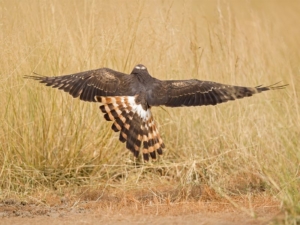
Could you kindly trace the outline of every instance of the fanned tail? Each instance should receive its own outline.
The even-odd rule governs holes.
[[[156,152],[160,155],[162,154],[162,150],[165,146],[160,136],[157,128],[155,124],[151,113],[150,108],[144,110],[141,105],[140,105],[135,102],[135,96],[124,96],[104,97],[96,96],[97,101],[104,104],[100,106],[100,110],[104,113],[104,118],[108,121],[113,121],[112,128],[116,132],[120,132],[119,139],[122,143],[126,142],[126,148],[130,150],[134,154],[135,158],[139,156],[140,149],[143,143],[143,157],[145,161],[149,161],[149,153],[151,158],[155,160],[156,158]]]

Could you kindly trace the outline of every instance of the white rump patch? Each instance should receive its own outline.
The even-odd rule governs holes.
[[[123,110],[127,113],[129,113],[129,110],[133,112],[133,113],[137,113],[142,120],[146,122],[152,117],[152,113],[151,113],[150,109],[144,110],[141,104],[137,104],[135,101],[136,96],[121,96],[107,97],[103,97],[101,96],[99,101],[103,104],[106,105],[112,105],[114,109],[117,113],[119,115],[121,115]],[[111,109],[107,106],[105,106],[105,111],[110,113]],[[100,96],[95,96],[95,100],[98,101],[99,97]],[[121,107],[120,109],[118,108]]]
[[[152,115],[150,109],[144,110],[142,106],[143,105],[137,104],[136,104],[135,100],[135,96],[128,96],[130,97],[126,97],[128,98],[128,102],[130,105],[132,109],[133,114],[134,113],[137,113],[143,120],[144,121],[148,121],[151,117]]]

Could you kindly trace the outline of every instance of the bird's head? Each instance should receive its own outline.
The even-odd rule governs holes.
[[[139,64],[135,66],[132,71],[131,74],[136,74],[147,73],[148,75],[148,71],[146,67],[147,66],[141,65],[143,64]]]

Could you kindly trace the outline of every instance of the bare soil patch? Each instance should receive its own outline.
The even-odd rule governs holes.
[[[43,203],[19,201],[12,199],[7,199],[0,202],[0,224],[39,224],[43,225],[52,224],[246,224],[267,224],[277,218],[280,213],[278,203],[267,197],[257,197],[253,198],[250,205],[247,198],[240,197],[232,200],[237,204],[240,205],[240,209],[224,200],[216,201],[203,201],[203,200],[187,202],[176,202],[172,203],[167,201],[163,203],[154,198],[142,201],[124,196],[125,198],[103,198],[97,201],[81,201],[73,199],[53,197],[48,199],[47,204]]]

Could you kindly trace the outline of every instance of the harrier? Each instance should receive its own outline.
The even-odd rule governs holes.
[[[103,103],[99,108],[104,114],[104,118],[108,121],[114,121],[111,128],[116,132],[120,132],[119,139],[122,143],[126,142],[126,148],[133,152],[134,156],[138,157],[141,146],[144,160],[149,161],[149,154],[152,159],[156,159],[156,153],[162,155],[162,150],[165,146],[153,118],[150,107],[163,105],[169,107],[193,106],[214,105],[232,100],[251,96],[254,94],[265,91],[284,88],[287,85],[277,85],[248,87],[228,85],[209,81],[203,81],[195,79],[185,80],[160,80],[153,77],[149,74],[147,68],[143,65],[137,64],[129,75],[106,68],[102,68],[68,75],[53,77],[47,77],[38,75],[32,76],[26,76],[26,78],[37,80],[49,86],[60,89],[67,92],[75,98],[79,97],[82,101],[97,102]]]

